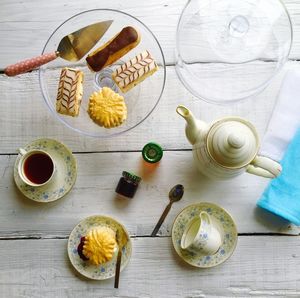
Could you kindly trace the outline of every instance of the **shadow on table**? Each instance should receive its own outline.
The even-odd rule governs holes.
[[[272,213],[259,207],[256,207],[254,211],[255,219],[269,230],[272,232],[276,232],[286,234],[299,234],[299,231],[297,227],[296,227],[288,221],[283,218]]]
[[[223,265],[229,262],[230,262],[230,258],[224,262],[214,267],[206,268],[201,268],[195,267],[190,265],[180,258],[173,247],[173,245],[170,249],[172,252],[172,256],[177,265],[181,268],[181,270],[195,271],[198,272],[199,276],[201,275],[205,275],[206,276],[210,274],[213,274],[214,270],[220,270],[220,267],[225,266]]]
[[[72,265],[69,259],[68,254],[66,249],[65,254],[66,265],[71,274],[72,275],[80,280],[84,282],[87,282],[97,284],[99,285],[99,280],[93,280],[86,277],[80,274]],[[111,279],[101,280],[101,286],[109,284],[111,284],[112,289],[113,288],[113,284],[114,278],[109,278]]]
[[[123,209],[128,207],[130,204],[131,200],[130,198],[126,198],[121,196],[116,193],[114,197],[113,203],[116,208],[116,209],[123,210]]]
[[[63,200],[68,199],[69,195],[72,191],[72,190],[64,196],[61,198],[55,201],[49,202],[37,202],[28,198],[22,194],[19,190],[15,184],[14,187],[11,188],[11,191],[13,194],[12,198],[13,197],[18,201],[21,207],[25,207],[35,209],[33,208],[40,209],[41,207],[42,206],[47,205],[47,207],[53,207],[61,203]]]

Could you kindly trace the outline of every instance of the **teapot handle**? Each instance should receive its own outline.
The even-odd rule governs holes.
[[[256,156],[252,162],[247,166],[246,171],[249,173],[267,178],[274,178],[278,176],[281,172],[282,168],[280,164],[269,158],[262,156]]]

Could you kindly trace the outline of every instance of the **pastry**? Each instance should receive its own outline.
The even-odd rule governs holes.
[[[91,94],[89,101],[88,113],[93,120],[97,124],[106,128],[110,128],[118,126],[122,124],[127,117],[127,108],[123,97],[109,88],[104,86],[99,92],[95,92]]]
[[[129,26],[124,28],[116,35],[110,40],[87,56],[86,60],[88,65],[90,69],[96,72],[113,63],[119,59],[139,44],[140,40],[140,35],[136,29]]]
[[[109,261],[112,259],[115,252],[116,244],[116,237],[115,232],[111,229],[107,227],[96,227],[88,231],[87,235],[81,238],[81,241],[79,245],[77,250],[80,257],[85,261],[89,260],[90,264],[99,265]]]
[[[83,94],[83,89],[82,85],[83,81],[83,72],[75,69],[64,67],[61,72],[59,84],[57,97],[56,104],[56,111],[59,113],[72,116],[78,116]]]
[[[135,86],[141,82],[146,78],[151,75],[159,69],[155,61],[149,52],[146,50],[141,53],[135,57],[119,67],[113,72],[112,77],[115,82],[123,93],[128,91]]]

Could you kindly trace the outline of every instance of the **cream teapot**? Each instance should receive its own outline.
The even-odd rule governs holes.
[[[239,117],[226,117],[216,121],[209,125],[202,121],[195,118],[189,109],[180,104],[175,111],[186,120],[186,137],[193,146],[193,154],[195,162],[198,168],[207,177],[217,179],[228,179],[237,176],[245,171],[249,173],[268,178],[276,178],[280,173],[282,168],[280,164],[266,157],[258,156],[259,142],[259,138],[255,127],[249,122]]]

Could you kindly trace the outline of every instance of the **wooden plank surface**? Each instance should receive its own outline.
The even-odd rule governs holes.
[[[13,78],[0,75],[0,86],[2,107],[0,111],[0,194],[1,201],[0,216],[0,297],[35,297],[122,297],[126,298],[173,297],[195,298],[210,297],[300,297],[299,270],[299,235],[299,229],[285,221],[255,207],[255,203],[269,181],[246,173],[234,180],[214,183],[201,176],[193,165],[191,147],[184,136],[184,121],[174,112],[178,104],[185,104],[199,117],[208,122],[225,115],[239,115],[247,118],[254,123],[262,136],[276,100],[285,71],[299,66],[300,46],[300,0],[284,0],[294,25],[294,40],[290,60],[282,71],[263,92],[254,98],[234,105],[220,106],[211,105],[195,99],[178,80],[174,67],[174,54],[176,27],[185,0],[142,1],[134,0],[127,1],[89,0],[64,1],[58,0],[46,1],[32,0],[28,1],[2,0],[0,4],[0,68],[17,61],[40,53],[49,35],[62,21],[78,12],[95,8],[107,8],[120,9],[140,19],[154,32],[162,46],[168,66],[165,91],[157,108],[145,122],[129,133],[116,138],[103,140],[80,136],[55,120],[44,104],[40,90],[37,71]],[[240,235],[237,248],[232,258],[219,267],[207,270],[196,270],[182,263],[174,253],[169,235],[174,217],[184,206],[200,201],[209,201],[219,204],[230,212],[236,221]],[[69,263],[66,252],[67,237],[76,223],[84,218],[97,213],[113,216],[125,224],[133,238],[133,256],[128,268],[122,273],[120,290],[113,289],[113,281],[96,282],[85,280],[76,274]],[[67,197],[57,202],[45,205],[32,202],[22,196],[14,185],[12,174],[17,148],[37,138],[47,136],[63,141],[75,153],[79,171],[75,187]],[[132,170],[144,178],[135,197],[132,201],[116,200],[114,190],[122,170]],[[175,204],[160,231],[160,237],[147,238],[168,201],[167,195],[170,188],[176,183],[182,183],[186,190],[183,200]],[[151,140],[159,142],[165,150],[163,160],[153,172],[142,166],[140,151],[145,143]],[[250,82],[265,73],[255,72],[242,75]],[[214,72],[208,71],[207,78]]]
[[[106,0],[99,1],[95,0],[91,0],[87,2],[78,1],[67,1],[53,0],[49,2],[46,0],[35,0],[19,2],[18,0],[5,1],[1,1],[1,15],[0,40],[4,41],[0,50],[0,68],[19,59],[27,58],[33,55],[37,55],[41,53],[42,49],[51,33],[64,21],[75,14],[86,10],[98,8],[109,8],[121,10],[130,14],[138,18],[143,22],[154,32],[162,46],[168,64],[174,64],[175,60],[174,54],[176,30],[177,23],[182,10],[187,2],[186,0],[165,0],[143,1],[133,0],[125,2],[121,0],[110,1]],[[296,0],[283,0],[291,16],[294,32],[294,38],[292,50],[290,56],[292,60],[299,59],[300,55],[300,39],[299,34],[300,28],[300,24],[298,16],[300,12],[300,3]],[[41,13],[36,12],[41,8]]]
[[[176,184],[182,184],[186,187],[183,199],[175,204],[160,231],[160,235],[169,235],[175,216],[184,207],[190,204],[206,201],[214,202],[228,210],[236,220],[240,233],[276,233],[299,234],[298,230],[285,221],[279,219],[255,206],[256,202],[269,180],[245,174],[231,181],[212,182],[198,173],[196,168],[191,166],[192,156],[191,151],[173,152],[165,152],[164,158],[159,166],[153,171],[142,162],[141,153],[117,153],[75,154],[78,161],[78,177],[74,188],[70,194],[65,198],[47,205],[30,201],[22,196],[16,188],[12,179],[15,156],[0,156],[0,172],[2,176],[0,183],[0,193],[2,208],[0,208],[0,237],[33,236],[67,236],[74,226],[82,219],[93,214],[100,214],[109,215],[119,220],[128,227],[130,234],[141,236],[150,235],[165,206],[167,205],[169,189]],[[135,197],[131,200],[117,199],[114,191],[123,170],[133,171],[144,178]]]
[[[154,140],[162,144],[165,149],[178,149],[191,148],[183,135],[184,121],[175,113],[176,105],[184,104],[191,108],[196,115],[207,121],[211,121],[221,116],[233,114],[246,117],[255,124],[262,136],[276,99],[283,75],[285,70],[297,66],[298,62],[292,61],[287,64],[284,71],[276,77],[267,89],[256,97],[234,105],[218,106],[218,110],[214,106],[195,99],[183,86],[178,79],[173,66],[167,67],[167,80],[164,92],[160,102],[155,110],[146,121],[132,131],[117,138],[108,139],[104,141],[82,136],[61,124],[51,115],[43,101],[38,80],[37,71],[13,78],[0,75],[0,88],[3,92],[1,100],[5,109],[0,109],[0,153],[14,153],[17,148],[27,142],[41,136],[48,136],[64,141],[75,152],[114,151],[140,150],[147,141]],[[80,0],[63,4],[59,1],[55,0],[50,3],[46,2],[28,1],[20,3],[16,1],[2,1],[1,6],[1,14],[0,39],[5,41],[0,49],[0,67],[31,55],[39,54],[47,37],[57,25],[68,17],[81,11],[99,7],[99,3],[91,0],[83,5]],[[185,1],[181,0],[171,1],[151,1],[144,3],[132,0],[125,4],[121,1],[107,2],[101,1],[101,7],[120,9],[132,14],[144,21],[157,36],[161,42],[168,64],[174,64],[173,53],[175,42],[175,32],[177,20]],[[298,30],[297,16],[300,6],[297,1],[284,1],[291,13],[295,31]],[[250,83],[258,77],[264,77],[265,73],[257,73],[241,76],[238,72],[236,80],[238,85],[241,78]],[[39,6],[43,8],[48,14],[40,14],[36,12]],[[35,37],[28,44],[28,35]],[[297,34],[295,34],[294,46],[297,46]],[[167,24],[162,24],[166,17],[168,20]],[[212,70],[206,76],[213,75]]]
[[[238,248],[230,259],[218,267],[203,270],[189,267],[179,259],[173,249],[170,238],[140,238],[132,239],[133,245],[133,256],[128,266],[121,275],[120,286],[119,290],[113,289],[113,280],[100,281],[88,281],[75,273],[69,262],[67,254],[67,239],[1,241],[0,252],[2,257],[0,275],[0,297],[44,298],[53,297],[59,298],[68,297],[76,298],[87,297],[113,297],[140,298],[161,297],[184,298],[221,297],[300,297],[300,288],[298,274],[300,267],[300,260],[299,255],[300,245],[298,237],[269,237],[259,236],[253,237],[245,236],[239,238]]]
[[[183,86],[178,79],[174,67],[167,67],[167,80],[164,92],[160,102],[152,114],[141,124],[133,130],[118,137],[104,140],[83,136],[73,131],[54,118],[43,101],[36,72],[12,78],[0,74],[0,89],[2,93],[1,100],[5,108],[0,110],[0,138],[1,142],[0,153],[15,153],[17,148],[39,137],[44,136],[55,138],[64,142],[75,152],[119,151],[141,150],[144,144],[152,140],[161,144],[164,149],[190,149],[191,147],[184,135],[184,120],[175,112],[177,105],[183,104],[190,108],[194,114],[203,120],[210,122],[226,115],[239,115],[254,123],[261,137],[269,120],[270,114],[274,106],[284,73],[289,69],[297,67],[300,62],[289,62],[284,69],[263,92],[257,96],[235,104],[215,106],[194,98]]]

